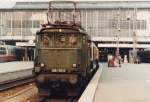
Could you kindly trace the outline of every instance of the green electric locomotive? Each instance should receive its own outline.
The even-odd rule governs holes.
[[[35,56],[34,69],[34,73],[37,75],[36,80],[37,85],[39,89],[47,90],[48,89],[60,87],[61,85],[70,86],[74,86],[78,87],[85,83],[89,80],[93,73],[96,68],[98,68],[98,49],[91,40],[89,36],[83,28],[78,24],[74,22],[54,21],[56,22],[52,23],[44,24],[40,30],[36,34],[36,43]]]

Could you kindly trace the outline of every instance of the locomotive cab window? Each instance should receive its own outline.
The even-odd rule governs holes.
[[[60,44],[64,44],[66,42],[66,38],[65,35],[61,35],[63,34],[57,36],[59,37],[57,39]]]
[[[82,35],[81,35],[77,33],[48,33],[46,34],[41,34],[36,37],[36,41],[39,46],[45,48],[56,48],[54,47],[58,48],[61,47],[59,48],[65,47],[67,48],[72,47],[70,48],[74,47],[72,48],[77,47],[81,47],[82,43]]]
[[[80,48],[82,45],[82,37],[81,39],[82,36],[80,34],[76,33],[74,34],[68,34],[68,46],[71,47],[76,47]]]
[[[78,36],[80,35],[76,34],[56,34],[55,37],[56,44],[54,45],[57,47],[67,47],[65,48],[70,47],[78,47],[79,46],[79,42],[77,41],[79,41],[79,37]]]
[[[44,34],[37,37],[37,42],[40,42],[38,44],[42,47],[51,47],[52,45],[52,35],[48,34]]]
[[[48,35],[44,35],[43,38],[43,46],[48,47],[49,47],[49,39]]]
[[[71,34],[69,37],[69,44],[72,45],[76,45],[77,43],[77,36],[75,34]]]
[[[62,43],[65,43],[66,39],[64,35],[60,35],[59,37],[59,41]]]
[[[65,34],[54,34],[55,38],[54,40],[55,44],[54,47],[65,47],[66,45],[66,38]]]

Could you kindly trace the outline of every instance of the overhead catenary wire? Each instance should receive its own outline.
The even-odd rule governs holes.
[[[63,3],[73,3],[74,8],[71,9],[73,9],[72,13],[71,11],[68,13],[65,12],[64,14],[64,9],[60,7],[59,8],[59,4],[58,6],[54,5],[52,5],[53,2],[50,2],[49,1],[49,6],[47,12],[47,20],[48,24],[51,24],[49,23],[53,21],[54,18],[56,22],[56,20],[62,21],[63,19],[63,21],[68,20],[73,21],[75,24],[77,19],[77,14],[79,14],[80,15],[79,18],[79,22],[81,20],[81,12],[77,12],[76,2],[72,2],[72,1],[69,2],[65,1],[67,2],[62,2]],[[57,11],[58,15],[58,18],[54,17],[56,18],[52,17],[54,16],[54,13],[51,11],[59,9],[58,13]],[[58,3],[58,2],[54,2],[55,3]],[[59,3],[62,3],[60,1]]]

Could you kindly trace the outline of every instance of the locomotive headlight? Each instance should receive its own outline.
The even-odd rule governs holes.
[[[45,66],[44,63],[41,63],[40,66],[43,67]]]
[[[77,67],[77,64],[73,64],[72,67],[75,68]]]
[[[72,84],[76,84],[78,80],[77,76],[73,76],[75,75],[69,77],[69,82]]]

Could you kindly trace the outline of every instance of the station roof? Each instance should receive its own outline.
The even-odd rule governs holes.
[[[150,6],[150,1],[79,1],[75,2],[77,3],[77,8],[80,9],[106,9],[121,8],[139,8],[144,9],[148,8],[149,10]],[[49,4],[49,2],[16,2],[16,4],[11,8],[4,8],[6,9],[21,10],[46,10],[48,8]],[[70,4],[63,3],[63,4],[58,2],[54,2],[52,6],[55,8],[53,9],[71,9],[73,8],[73,4],[69,3]],[[2,9],[1,7],[0,9]]]

